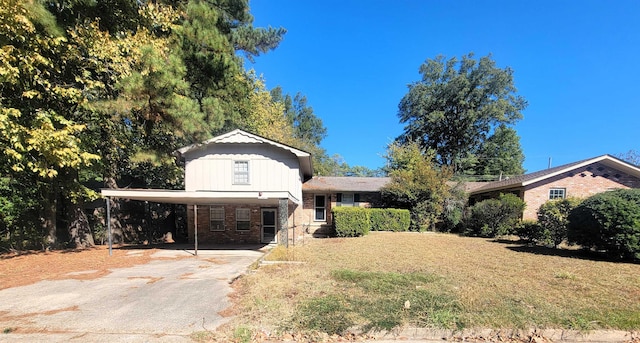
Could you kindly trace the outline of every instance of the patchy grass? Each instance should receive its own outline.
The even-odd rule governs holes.
[[[602,329],[636,330],[640,328],[640,264],[601,261],[584,257],[577,251],[545,249],[524,249],[515,242],[502,242],[444,234],[420,233],[373,233],[365,237],[312,240],[283,255],[307,262],[303,265],[280,265],[264,267],[236,281],[236,317],[229,327],[243,325],[256,331],[275,328],[285,332],[316,331],[337,334],[354,327],[362,329],[388,329],[402,325],[441,328],[563,328],[583,330]]]

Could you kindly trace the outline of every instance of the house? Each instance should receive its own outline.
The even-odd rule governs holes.
[[[306,233],[326,233],[332,224],[331,209],[337,206],[373,206],[379,199],[379,188],[387,182],[388,178],[313,177],[313,168],[310,153],[240,130],[235,130],[200,143],[176,150],[176,156],[185,166],[185,190],[117,189],[102,189],[102,196],[154,202],[187,204],[188,237],[191,242],[222,243],[284,243],[294,239],[294,235]]]
[[[277,243],[287,244],[303,234],[326,234],[332,227],[331,209],[342,206],[376,207],[380,201],[380,190],[391,178],[353,177],[314,177],[310,153],[240,130],[235,130],[212,138],[202,143],[187,146],[176,151],[176,158],[185,165],[185,190],[139,189],[102,189],[103,197],[187,205],[188,239],[197,246],[198,241],[208,243]],[[527,203],[523,219],[536,219],[538,207],[550,199],[573,197],[585,198],[596,193],[619,188],[640,188],[640,168],[608,155],[596,157],[500,181],[464,184],[470,199],[470,204],[506,193],[516,194]]]
[[[469,193],[470,204],[490,198],[496,197],[501,193],[512,193],[523,199],[526,204],[522,219],[537,220],[537,211],[542,204],[549,200],[568,197],[585,198],[600,192],[616,189],[640,188],[640,168],[610,155],[603,155],[587,159],[499,181],[485,183],[484,185],[474,187]]]

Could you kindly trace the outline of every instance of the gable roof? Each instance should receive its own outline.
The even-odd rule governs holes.
[[[390,181],[390,177],[332,177],[316,176],[302,184],[302,191],[309,191],[358,192],[377,192]]]
[[[498,190],[518,187],[522,187],[551,178],[556,176],[594,163],[599,162],[633,176],[640,178],[640,167],[636,166],[607,154],[596,157],[578,161],[555,167],[531,173],[513,177],[506,180],[489,182],[482,186],[471,191],[470,194],[475,194]]]
[[[203,142],[190,145],[176,150],[178,157],[195,150],[203,149],[214,144],[268,144],[290,152],[298,157],[303,174],[309,177],[313,175],[313,169],[312,165],[311,154],[309,153],[281,143],[238,129],[234,130],[229,132],[212,138]]]

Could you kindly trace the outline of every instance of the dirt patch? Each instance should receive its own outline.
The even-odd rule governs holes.
[[[152,284],[163,279],[162,277],[156,277],[146,276],[144,277],[128,277],[128,279],[144,279],[148,280],[147,283],[148,284]]]
[[[211,262],[211,263],[220,265],[221,264],[225,264],[229,263],[228,261],[221,259],[212,258],[208,258],[203,260],[206,261]]]
[[[83,250],[68,250],[41,252],[37,251],[0,255],[0,289],[29,285],[44,280],[78,279],[87,280],[102,277],[110,273],[111,269],[129,267],[150,262],[152,259],[151,255],[158,249],[141,249],[134,255],[130,254],[130,248],[123,247],[112,249],[113,254],[109,257],[108,246],[99,246],[94,248]],[[87,273],[75,273],[79,271],[92,271]]]
[[[19,319],[27,319],[31,317],[37,316],[44,315],[48,316],[63,312],[74,311],[78,311],[80,307],[76,306],[70,306],[70,307],[52,310],[40,312],[36,312],[28,313],[17,315],[9,315],[9,313],[5,311],[0,311],[0,321],[9,321]]]

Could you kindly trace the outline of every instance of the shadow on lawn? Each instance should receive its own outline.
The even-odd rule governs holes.
[[[603,253],[599,252],[582,249],[571,249],[555,248],[519,243],[512,241],[504,241],[496,240],[497,243],[510,244],[506,248],[515,252],[549,256],[554,256],[566,258],[572,258],[595,261],[606,262],[626,263],[635,264],[640,264],[640,261],[618,258],[614,258]],[[515,243],[519,245],[514,245]]]

